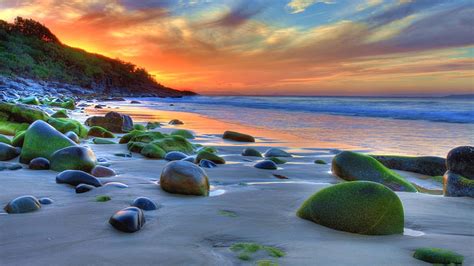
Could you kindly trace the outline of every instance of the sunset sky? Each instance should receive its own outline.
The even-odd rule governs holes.
[[[366,95],[406,95],[468,93],[474,93],[474,2],[470,0],[411,0],[231,0],[72,0],[68,1],[50,0],[0,0],[0,19],[11,21],[17,16],[35,19],[49,27],[65,44],[127,61],[146,68],[160,83],[179,89],[190,89],[203,94]]]

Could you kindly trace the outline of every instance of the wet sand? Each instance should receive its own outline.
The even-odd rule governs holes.
[[[247,144],[224,141],[217,135],[224,130],[234,130],[253,134],[259,140],[253,145],[262,152],[269,146],[287,147],[290,141],[264,138],[259,137],[268,133],[231,124],[198,120],[195,114],[172,112],[141,112],[138,107],[133,112],[120,109],[116,111],[131,113],[135,121],[169,121],[172,117],[185,121],[183,126],[165,126],[157,131],[168,132],[175,128],[190,128],[199,136],[192,142],[215,146],[228,163],[212,169],[205,169],[210,179],[213,191],[210,197],[181,196],[164,192],[156,182],[166,161],[148,159],[134,153],[132,158],[116,157],[113,153],[128,152],[125,144],[101,145],[87,144],[95,151],[97,158],[105,158],[118,175],[100,180],[126,183],[130,188],[102,187],[83,194],[76,194],[73,187],[54,183],[57,172],[33,170],[1,171],[0,202],[2,206],[15,197],[29,194],[39,197],[48,197],[54,200],[53,204],[44,206],[37,212],[13,215],[0,213],[0,265],[254,265],[260,259],[269,259],[281,265],[429,265],[412,257],[414,249],[421,247],[437,247],[450,249],[465,255],[465,265],[474,265],[474,200],[470,198],[448,198],[437,195],[397,192],[405,208],[405,235],[365,236],[333,230],[296,217],[295,212],[305,199],[322,188],[342,181],[330,173],[330,165],[313,164],[314,159],[322,159],[329,162],[334,155],[330,147],[289,148],[296,156],[277,170],[263,170],[252,167],[257,158],[240,156],[240,152]],[[108,218],[117,211],[128,206],[138,196],[148,196],[161,206],[158,210],[145,212],[146,223],[142,230],[132,234],[122,233],[108,225]],[[228,247],[237,242],[253,242],[282,249],[287,254],[280,258],[269,257],[264,253],[258,253],[248,262],[240,260]],[[440,184],[409,173],[402,173],[418,184],[440,190]],[[107,202],[95,202],[96,195],[108,195],[113,199]],[[273,174],[283,175],[289,179],[277,179]],[[77,114],[78,119],[85,119],[84,114]],[[111,111],[106,108],[98,112]]]

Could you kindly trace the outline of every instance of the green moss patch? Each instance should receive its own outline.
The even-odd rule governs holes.
[[[64,134],[70,131],[71,131],[77,134],[80,138],[84,138],[87,136],[88,130],[78,121],[73,119],[65,118],[52,118],[52,117],[47,120],[47,122],[57,130]]]
[[[115,138],[115,135],[111,132],[104,128],[99,126],[92,126],[89,130],[87,135],[89,136],[105,138]]]
[[[258,260],[256,263],[257,266],[278,266],[278,263],[274,262],[270,260]]]
[[[146,130],[146,127],[144,125],[138,124],[134,124],[133,129],[136,130],[143,130],[141,131]]]
[[[205,159],[213,162],[217,164],[225,164],[225,159],[213,153],[212,153],[205,151],[201,151],[197,154],[196,161],[198,164],[200,161]]]
[[[170,135],[182,136],[183,137],[187,139],[194,139],[195,137],[192,132],[191,132],[187,130],[181,129],[177,129],[179,130],[174,130]]]
[[[462,265],[464,258],[461,254],[448,250],[439,248],[433,248],[427,247],[429,248],[420,248],[415,251],[413,255],[414,258],[430,263],[434,264],[451,265]]]
[[[107,195],[100,195],[96,196],[95,200],[98,202],[106,202],[111,200],[111,197]]]
[[[237,243],[233,244],[230,248],[230,250],[236,253],[238,253],[238,258],[242,260],[248,261],[252,259],[254,254],[260,251],[262,251],[266,253],[266,255],[277,258],[282,257],[286,255],[284,251],[275,247],[260,245],[262,244],[247,242],[240,242],[242,243]]]
[[[286,161],[277,157],[271,157],[267,158],[267,159],[272,161],[277,164],[284,164],[288,161]]]
[[[239,216],[234,212],[229,210],[219,210],[218,213],[220,215],[234,218]]]
[[[321,159],[318,159],[314,161],[315,164],[319,164],[326,165],[327,163],[327,162]]]

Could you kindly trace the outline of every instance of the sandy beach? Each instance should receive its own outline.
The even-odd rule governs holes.
[[[294,148],[297,139],[240,125],[218,121],[191,113],[164,111],[149,111],[139,106],[117,109],[113,102],[104,102],[110,108],[86,110],[87,115],[107,112],[112,110],[130,114],[135,122],[161,121],[165,126],[154,130],[165,133],[177,128],[193,130],[197,137],[191,142],[216,147],[227,163],[211,169],[205,169],[211,185],[210,197],[186,196],[168,193],[162,190],[157,182],[167,161],[148,159],[135,152],[130,158],[114,156],[117,153],[129,153],[125,144],[97,145],[87,140],[82,141],[103,161],[117,172],[117,176],[99,179],[104,182],[120,182],[126,184],[127,188],[104,186],[82,194],[76,194],[73,187],[55,183],[56,171],[33,171],[25,168],[15,171],[7,170],[1,171],[0,203],[3,207],[13,198],[24,195],[33,195],[38,198],[47,197],[55,201],[50,205],[43,205],[40,211],[14,215],[0,213],[0,265],[254,265],[260,260],[269,260],[280,265],[429,265],[412,257],[415,249],[421,247],[435,247],[451,249],[465,256],[464,265],[474,265],[474,199],[467,197],[454,198],[422,193],[396,192],[403,204],[405,215],[404,235],[368,236],[334,230],[297,217],[295,212],[309,196],[324,188],[343,181],[331,173],[330,161],[336,152],[330,147]],[[128,206],[136,197],[148,197],[159,205],[159,210],[145,212],[146,223],[140,231],[130,234],[117,231],[107,222],[113,213]],[[242,149],[250,145],[263,153],[268,147],[279,147],[295,155],[276,170],[265,170],[252,167],[259,158],[241,156]],[[249,261],[240,260],[237,253],[228,248],[239,242],[250,242],[281,249],[285,255],[281,257],[273,257],[262,251],[256,252]],[[226,130],[240,131],[256,136],[257,142],[246,144],[223,140],[220,135]],[[398,171],[410,181],[418,185],[438,192],[442,190],[442,184],[413,173]],[[181,119],[185,124],[174,126],[165,124],[172,119]],[[84,122],[86,114],[74,111],[72,117]],[[112,200],[105,202],[96,202],[97,195],[108,195]],[[329,164],[314,164],[315,159],[322,159]],[[277,178],[274,174],[284,177],[288,179]],[[262,137],[271,134],[274,138]]]

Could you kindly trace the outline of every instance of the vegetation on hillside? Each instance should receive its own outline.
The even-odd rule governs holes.
[[[16,76],[49,81],[56,81],[81,86],[87,88],[100,88],[105,93],[117,90],[125,90],[131,92],[166,92],[172,94],[178,93],[156,82],[145,69],[137,67],[133,64],[116,59],[109,58],[98,54],[89,53],[83,50],[62,44],[56,36],[45,26],[34,20],[17,17],[12,24],[0,19],[0,75]]]

